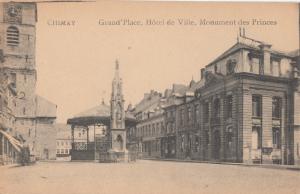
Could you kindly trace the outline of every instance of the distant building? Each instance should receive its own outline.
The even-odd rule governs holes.
[[[35,154],[38,160],[55,160],[56,158],[56,127],[55,129],[56,116],[57,106],[49,101],[40,96],[36,96],[36,113],[35,117],[36,127],[36,135],[35,139],[36,143],[36,152]]]
[[[66,124],[57,124],[55,125],[56,131],[56,160],[63,161],[70,161],[71,159],[70,150],[71,152],[72,147],[71,130],[71,126],[70,126]]]

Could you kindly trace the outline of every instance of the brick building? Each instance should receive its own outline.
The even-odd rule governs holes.
[[[135,145],[130,146],[135,146],[136,151],[138,152],[140,157],[147,157],[145,158],[154,157],[160,157],[161,154],[160,149],[160,140],[161,132],[164,128],[163,115],[163,111],[161,107],[163,103],[162,94],[156,91],[152,90],[151,89],[150,93],[145,93],[143,98],[131,111],[135,116],[138,122],[136,126],[130,129],[128,134],[129,136],[130,142],[135,142]]]

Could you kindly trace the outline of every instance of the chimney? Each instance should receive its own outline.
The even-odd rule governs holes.
[[[200,80],[202,80],[204,78],[205,68],[202,68],[200,74]]]
[[[266,75],[270,75],[271,73],[271,55],[270,50],[271,52],[271,47],[272,45],[264,43],[260,44],[259,46],[263,53],[263,74]]]

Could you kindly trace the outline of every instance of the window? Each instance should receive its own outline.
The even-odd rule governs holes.
[[[194,151],[194,152],[198,152],[200,147],[199,148],[200,143],[200,139],[197,135],[195,138]]]
[[[255,127],[252,127],[252,149],[260,149],[261,147],[262,140],[261,131],[261,127],[257,126],[253,126]]]
[[[280,128],[273,128],[272,131],[273,148],[280,149],[281,145],[280,136]]]
[[[231,59],[227,61],[226,67],[227,71],[227,75],[233,74],[235,70],[236,62],[236,60],[231,60]]]
[[[57,148],[56,153],[59,154],[60,152],[59,148],[58,150]]]
[[[218,66],[216,65],[214,65],[214,71],[216,74],[218,70]]]
[[[215,99],[214,102],[214,112],[215,118],[219,118],[220,116],[220,100],[219,99]]]
[[[150,135],[154,136],[155,134],[155,124],[152,124],[152,134]]]
[[[23,111],[23,115],[27,114],[26,113],[26,108],[24,106]]]
[[[180,149],[182,153],[184,150],[184,140],[185,136],[183,135],[181,135],[180,142]]]
[[[207,101],[205,104],[204,102],[203,109],[203,119],[205,123],[207,123],[209,119],[209,105]]]
[[[257,74],[260,74],[260,62],[259,58],[252,58],[251,62],[250,63],[250,72]]]
[[[11,26],[7,28],[7,45],[10,46],[18,46],[19,42],[19,32],[18,28],[14,26]]]
[[[281,117],[281,103],[282,105],[281,101],[281,98],[277,97],[273,97],[272,102],[272,117],[278,119]]]
[[[204,130],[204,136],[205,146],[207,147],[209,144],[210,143],[209,138],[209,134],[208,130]]]
[[[233,139],[232,141],[233,135],[232,127],[228,127],[226,131],[226,141],[229,148],[231,147],[232,143]]]
[[[183,125],[184,121],[184,109],[181,109],[180,120],[180,124]]]
[[[262,115],[262,100],[261,96],[253,95],[252,98],[252,117],[261,117]]]
[[[189,123],[192,119],[192,111],[190,107],[188,109],[188,115],[187,120]]]
[[[196,105],[195,110],[195,119],[196,123],[199,123],[200,121],[200,106],[198,105]]]
[[[31,129],[28,129],[28,135],[30,138],[31,134]]]
[[[280,76],[281,72],[280,74],[280,65],[279,61],[272,61],[271,64],[271,71],[273,76]]]
[[[232,95],[228,95],[230,96],[227,96],[226,103],[227,101],[227,110],[226,114],[227,118],[232,118]]]

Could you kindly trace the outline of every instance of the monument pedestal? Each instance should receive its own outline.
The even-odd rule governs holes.
[[[128,159],[128,152],[127,150],[121,151],[119,151],[113,150],[112,149],[108,151],[109,155],[109,160],[112,162],[126,162],[130,161]]]

